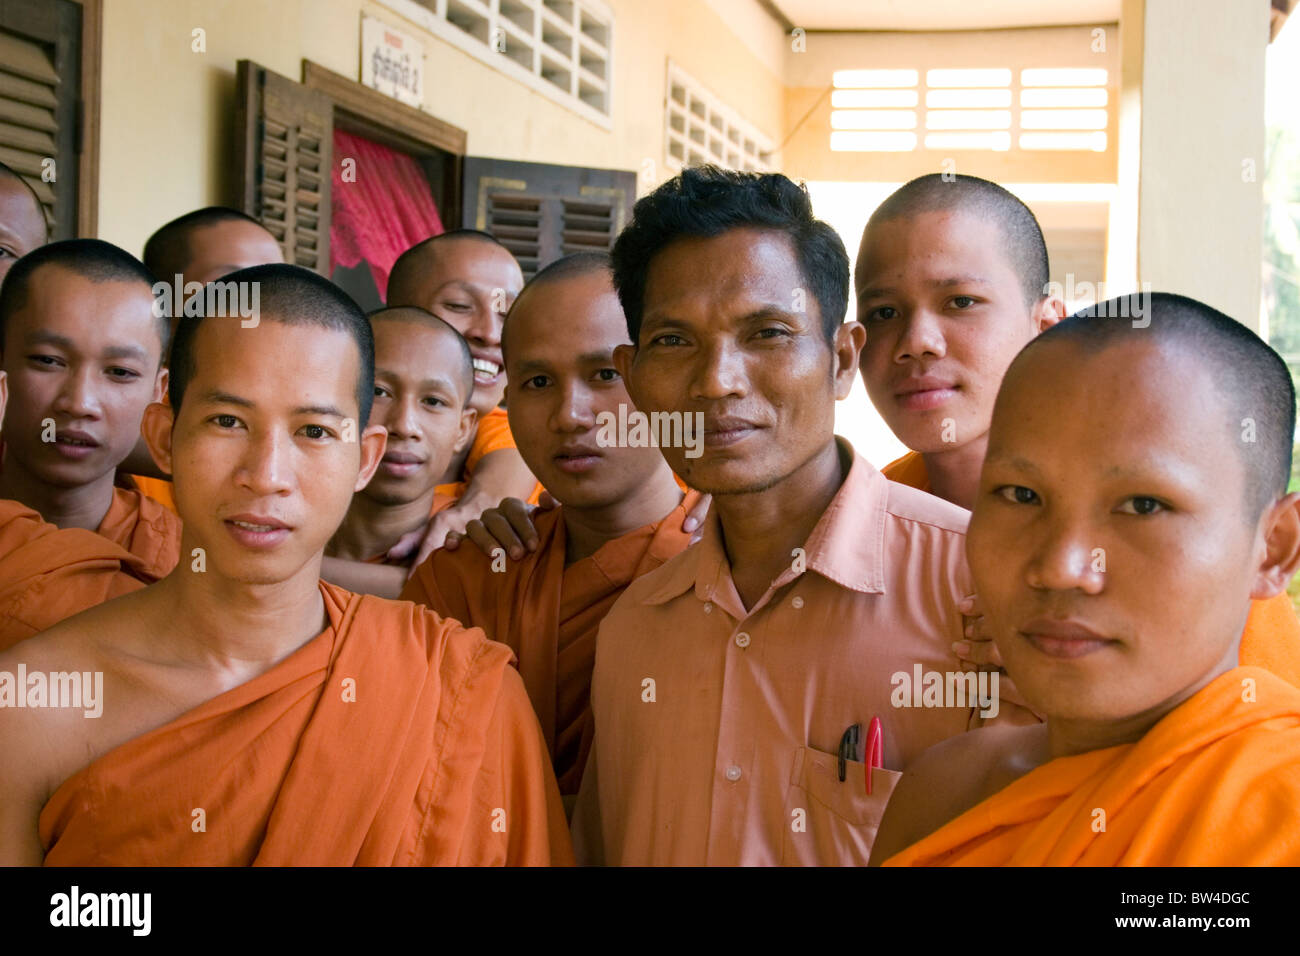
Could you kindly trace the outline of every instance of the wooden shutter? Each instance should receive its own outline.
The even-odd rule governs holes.
[[[468,156],[464,163],[464,200],[462,204],[462,225],[491,233],[511,250],[519,260],[526,280],[557,258],[582,251],[608,251],[630,217],[635,198],[636,176],[634,172],[520,162]]]
[[[0,160],[19,172],[34,189],[44,205],[53,240],[76,236],[80,138],[80,64],[81,6],[66,0],[3,0],[0,4]]]
[[[237,75],[236,151],[239,174],[238,190],[242,210],[259,219],[280,241],[286,260],[328,276],[333,117],[331,98],[247,60],[239,60]]]

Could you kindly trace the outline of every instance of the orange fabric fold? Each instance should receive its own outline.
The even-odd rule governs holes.
[[[114,487],[111,505],[97,531],[139,558],[145,574],[154,581],[167,575],[179,563],[182,523],[178,515],[157,501],[137,490],[129,490]]]
[[[142,588],[146,583],[141,561],[106,538],[84,529],[61,529],[44,521],[36,511],[10,499],[0,499],[0,651],[5,649],[73,615],[112,598]]]
[[[470,477],[478,463],[485,455],[498,450],[517,447],[509,426],[507,413],[504,408],[496,407],[477,422],[475,436],[465,462],[464,477]]]
[[[321,581],[329,622],[327,629],[270,670],[106,754],[65,781],[42,809],[38,826],[47,865],[541,865],[570,863],[572,856],[563,811],[537,723],[506,648],[408,603],[357,595]],[[205,832],[192,830],[198,808],[204,811]]]
[[[171,480],[137,475],[127,475],[138,491],[162,505],[173,514],[177,513],[173,492],[173,486]]]
[[[1239,650],[1239,665],[1258,666],[1269,670],[1300,688],[1300,618],[1289,595],[1284,592],[1271,598],[1253,602],[1241,639]],[[882,468],[882,473],[887,478],[930,493],[930,484],[923,457],[918,452],[909,452]]]
[[[470,626],[480,627],[493,639],[508,645],[517,655],[519,672],[539,718],[563,795],[576,795],[592,740],[590,693],[597,631],[603,618],[630,582],[666,562],[688,547],[691,535],[680,530],[686,514],[699,497],[693,491],[661,521],[641,527],[603,545],[596,553],[565,567],[566,538],[563,507],[534,517],[540,546],[518,562],[506,560],[504,571],[493,572],[493,560],[467,541],[455,551],[436,550],[409,580],[401,596]]]
[[[974,865],[1063,866],[1219,866],[1300,865],[1300,690],[1262,668],[1240,667],[1223,674],[1161,720],[1139,742],[1057,759],[1037,768],[886,862],[886,866]],[[1245,702],[1247,680],[1254,683],[1255,701]]]

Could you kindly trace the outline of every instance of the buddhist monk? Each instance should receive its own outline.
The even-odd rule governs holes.
[[[0,286],[16,261],[48,241],[48,226],[43,207],[33,188],[22,175],[0,161]]]
[[[913,451],[882,469],[886,477],[933,493],[968,509],[972,505],[987,444],[994,399],[1004,372],[1021,347],[1064,315],[1064,306],[1049,282],[1048,254],[1038,222],[1024,203],[1002,187],[974,176],[930,174],[907,183],[878,206],[864,231],[855,272],[858,317],[867,331],[859,368],[872,402],[896,436]],[[1253,604],[1242,641],[1242,663],[1259,664],[1300,685],[1300,622],[1287,594]],[[978,639],[958,643],[958,656],[982,666],[991,661],[992,643]]]
[[[409,307],[380,310],[370,315],[375,342],[375,393],[369,424],[385,427],[388,439],[380,465],[371,481],[354,495],[346,517],[327,546],[323,577],[350,589],[397,598],[410,570],[399,562],[393,567],[383,567],[388,550],[407,532],[424,529],[431,515],[455,504],[455,498],[438,490],[439,481],[452,458],[471,443],[477,414],[470,404],[475,378],[467,343],[453,327],[420,308]]]
[[[941,743],[908,768],[881,827],[875,857],[892,865],[1035,865],[1231,866],[1300,864],[1300,690],[1265,669],[1238,664],[1238,643],[1252,602],[1280,593],[1300,565],[1300,495],[1288,493],[1296,397],[1285,362],[1245,326],[1193,299],[1157,293],[1101,302],[1041,334],[1010,366],[997,399],[968,539],[970,564],[994,639],[1022,694],[1047,717],[1041,726],[981,729]]]
[[[79,528],[61,529],[44,521],[36,511],[10,499],[0,499],[0,652],[70,616],[116,596],[144,587],[138,574],[139,560],[102,536]],[[6,373],[0,368],[0,420],[3,419],[7,393]]]
[[[189,212],[165,224],[149,237],[143,251],[143,262],[156,280],[172,290],[167,302],[173,330],[183,313],[183,304],[197,286],[211,282],[237,270],[263,264],[282,263],[284,259],[280,243],[258,220],[238,210],[219,206],[210,206]],[[142,438],[121,469],[135,487],[175,511],[169,478],[158,470]]]
[[[28,254],[13,267],[0,293],[0,360],[9,377],[10,399],[3,424],[5,455],[0,471],[0,497],[19,501],[59,528],[81,528],[98,532],[137,556],[148,579],[165,577],[180,559],[180,518],[139,491],[114,486],[117,468],[137,443],[145,407],[161,398],[168,376],[160,361],[168,338],[167,319],[155,315],[151,277],[140,262],[120,248],[96,239],[73,239],[47,244]]]
[[[563,813],[541,732],[508,649],[416,605],[353,594],[318,580],[323,548],[383,456],[385,430],[366,424],[373,392],[373,337],[361,309],[328,281],[302,268],[280,264],[241,270],[229,278],[260,287],[259,322],[245,328],[238,319],[202,317],[181,324],[172,350],[170,405],[150,404],[142,429],[152,451],[174,478],[176,502],[184,520],[185,562],[161,582],[78,615],[0,656],[0,671],[102,673],[102,714],[88,721],[80,708],[0,708],[0,864],[313,865],[544,864],[571,860]]]
[[[575,841],[582,861],[630,864],[865,863],[885,803],[902,767],[928,747],[985,719],[1025,719],[1008,703],[977,706],[968,696],[921,694],[921,687],[965,677],[950,647],[963,628],[957,603],[971,586],[963,556],[966,513],[951,503],[887,481],[833,431],[835,401],[848,395],[864,336],[860,324],[843,322],[849,287],[848,258],[834,229],[813,217],[807,191],[780,174],[749,174],[694,166],[640,200],[613,250],[615,282],[633,344],[615,350],[615,363],[639,412],[683,416],[704,435],[698,456],[670,443],[660,451],[688,486],[714,495],[700,541],[628,586],[600,626],[591,695],[595,735],[574,813]],[[900,691],[916,678],[916,695]]]
[[[628,584],[686,548],[690,536],[680,528],[691,499],[680,490],[657,447],[602,443],[601,425],[632,405],[612,359],[615,348],[627,342],[627,325],[613,287],[608,254],[582,253],[557,260],[532,278],[510,310],[502,340],[509,385],[509,421],[526,464],[563,506],[538,517],[538,547],[519,563],[472,548],[437,551],[418,569],[401,595],[483,631],[512,648],[547,740],[563,796],[576,795],[591,738],[589,696],[598,624]]]

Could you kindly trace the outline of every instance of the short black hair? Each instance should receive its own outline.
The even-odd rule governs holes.
[[[23,187],[34,203],[38,215],[44,227],[43,242],[48,242],[50,231],[50,222],[45,208],[36,191],[27,178],[4,162],[0,162],[0,177],[11,179],[18,182]]]
[[[141,262],[124,249],[99,239],[76,238],[57,241],[41,246],[19,259],[10,270],[0,289],[0,352],[4,348],[6,328],[10,317],[25,305],[34,274],[44,266],[59,266],[96,283],[109,282],[140,283],[153,294],[154,278]],[[154,309],[155,328],[160,338],[162,359],[166,358],[170,329],[167,318]]]
[[[817,302],[826,339],[831,342],[846,313],[849,289],[849,264],[843,242],[831,226],[815,218],[807,188],[778,173],[747,173],[705,165],[690,167],[635,203],[632,221],[619,235],[612,250],[614,281],[625,315],[633,344],[638,343],[648,271],[654,256],[680,237],[712,238],[735,228],[767,229],[783,233],[791,239],[803,278]]]
[[[513,303],[505,321],[501,336],[501,347],[504,361],[506,348],[506,330],[510,323],[510,316],[514,314],[519,305],[531,291],[563,280],[577,278],[596,273],[603,273],[610,276],[612,282],[612,259],[608,253],[595,251],[586,251],[567,255],[555,260],[539,271],[527,282]]]
[[[1026,306],[1032,306],[1046,295],[1050,275],[1048,253],[1041,228],[1035,216],[1025,203],[1005,188],[988,180],[965,174],[931,173],[914,179],[900,187],[880,204],[870,217],[863,236],[863,243],[874,225],[935,211],[962,211],[996,223],[1002,233],[1007,256],[1020,281]]]
[[[509,252],[508,248],[490,233],[478,229],[460,228],[438,234],[413,245],[400,255],[390,271],[385,297],[386,304],[390,306],[404,306],[419,305],[406,294],[406,286],[415,281],[419,273],[425,268],[426,255],[436,252],[436,243],[464,239],[493,244]]]
[[[160,280],[170,282],[176,274],[184,274],[190,255],[189,239],[195,231],[227,221],[240,221],[252,224],[274,237],[259,220],[239,210],[222,206],[209,206],[189,212],[165,224],[153,233],[147,241],[143,251],[143,263]]]
[[[467,406],[474,389],[474,375],[472,354],[465,338],[455,327],[424,309],[416,306],[396,306],[377,309],[367,314],[372,326],[377,322],[404,322],[421,325],[450,335],[458,347],[458,372],[464,388],[464,401]]]
[[[1253,422],[1253,442],[1247,455],[1245,441],[1241,442],[1247,472],[1249,504],[1259,514],[1287,490],[1290,479],[1296,420],[1296,395],[1290,372],[1283,358],[1246,325],[1195,299],[1171,293],[1145,292],[1111,299],[1086,307],[1044,331],[1023,349],[1021,355],[1052,341],[1069,341],[1095,351],[1114,344],[1151,342],[1178,346],[1212,373],[1230,413],[1229,427],[1239,433],[1247,419]]]
[[[358,349],[360,370],[356,393],[360,416],[358,428],[364,428],[368,420],[374,392],[374,341],[370,322],[363,311],[345,292],[328,280],[305,268],[282,263],[259,265],[239,270],[218,280],[226,285],[253,284],[258,291],[258,319],[343,332],[350,336]],[[225,318],[199,316],[180,319],[170,357],[169,399],[173,409],[179,412],[186,388],[195,374],[194,343],[204,321],[240,321],[238,317]]]

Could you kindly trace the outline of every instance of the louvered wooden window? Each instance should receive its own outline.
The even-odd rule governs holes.
[[[586,251],[608,251],[630,216],[635,197],[636,174],[628,171],[583,168],[472,157],[465,158],[465,181],[462,225],[490,232],[518,258],[526,280],[555,259],[572,253]]]
[[[78,235],[78,219],[81,137],[81,6],[68,0],[5,0],[0,3],[0,160],[16,170],[32,185],[43,204],[54,240]]]
[[[332,155],[333,103],[328,96],[243,59],[238,63],[237,154],[241,160],[239,190],[241,209],[259,219],[281,243],[286,261],[312,269],[325,276],[329,272],[330,174]]]

